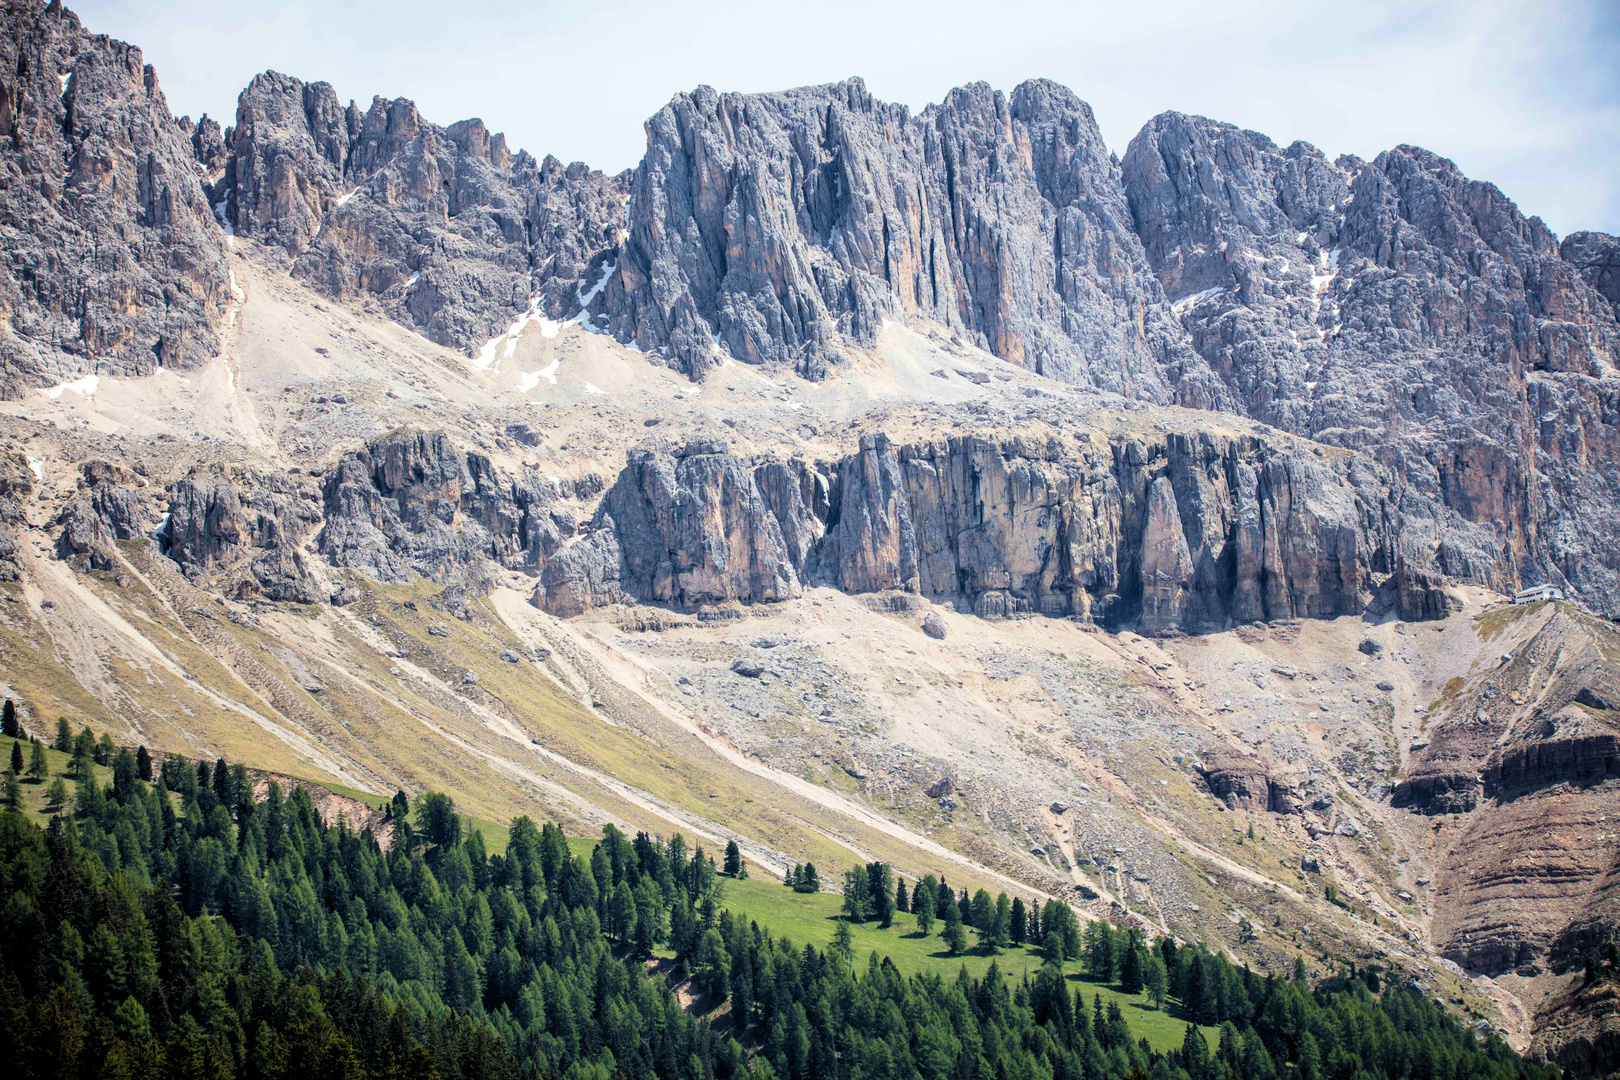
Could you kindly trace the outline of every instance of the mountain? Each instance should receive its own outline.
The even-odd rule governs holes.
[[[1374,958],[1539,1055],[1586,1073],[1612,1069],[1613,1036],[1579,973],[1614,935],[1617,654],[1617,240],[1592,232],[1563,238],[1430,151],[1401,146],[1365,162],[1175,112],[1154,118],[1116,159],[1083,101],[1055,83],[964,87],[919,113],[875,100],[859,80],[774,94],[681,93],[649,121],[642,163],[618,177],[513,150],[475,119],[439,128],[403,98],[342,105],[329,85],[266,72],[244,89],[232,125],[174,117],[137,49],[87,32],[59,3],[10,5],[0,37],[0,248],[7,266],[0,442],[0,673],[32,731],[64,714],[126,742],[214,756],[374,794],[443,790],[487,820],[523,812],[736,842],[761,866],[870,861],[1071,900],[1083,909],[1224,946],[1262,971]],[[1514,608],[1505,596],[1547,580],[1569,600]]]

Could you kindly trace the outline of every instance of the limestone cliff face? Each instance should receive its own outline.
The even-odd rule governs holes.
[[[152,67],[144,65],[140,49],[88,32],[60,4],[34,1],[9,5],[0,27],[0,265],[0,393],[7,397],[93,373],[130,376],[148,374],[158,366],[192,368],[217,354],[228,288],[223,236],[211,216],[199,180],[188,132],[172,117]]]
[[[326,598],[305,557],[303,543],[320,523],[319,508],[310,489],[301,479],[265,470],[235,468],[228,470],[198,469],[169,486],[167,518],[157,536],[162,549],[194,583],[210,580],[223,591],[237,597],[308,603]]]
[[[1527,218],[1494,186],[1465,178],[1454,164],[1418,147],[1400,146],[1368,162],[1347,157],[1332,162],[1306,143],[1279,148],[1262,134],[1172,112],[1151,120],[1128,148],[1120,166],[1137,233],[1195,349],[1231,388],[1243,411],[1276,427],[1370,453],[1396,471],[1403,483],[1495,533],[1491,544],[1458,546],[1437,535],[1436,566],[1458,577],[1568,581],[1593,608],[1614,611],[1620,552],[1614,540],[1620,516],[1619,430],[1614,421],[1620,341],[1615,318],[1612,238],[1580,233],[1560,245],[1538,218]]]
[[[1218,748],[1207,754],[1201,766],[1202,775],[1212,794],[1226,804],[1230,809],[1278,813],[1293,813],[1299,811],[1300,799],[1296,792],[1273,775],[1270,763],[1258,755],[1253,756],[1229,749]]]
[[[931,318],[1003,358],[1055,377],[1153,400],[1219,407],[1230,400],[1178,333],[1132,230],[1115,165],[1088,107],[1066,89],[1042,79],[1024,83],[1007,96],[980,83],[960,88],[919,114],[874,99],[859,79],[843,83],[761,95],[720,94],[706,87],[676,97],[648,123],[648,151],[634,178],[628,213],[629,234],[605,298],[613,334],[664,352],[670,362],[697,378],[727,353],[746,362],[790,365],[808,377],[822,378],[850,344],[870,346],[884,316]]]
[[[560,614],[575,614],[605,603],[645,600],[691,608],[736,599],[765,602],[787,600],[800,594],[799,578],[777,516],[745,463],[728,453],[724,442],[699,442],[670,455],[643,450],[632,454],[625,470],[603,498],[588,538],[548,563],[541,590],[546,608]]]
[[[946,601],[989,618],[1037,613],[1114,623],[1139,620],[1146,630],[1208,630],[1243,621],[1356,613],[1383,599],[1396,604],[1427,593],[1404,582],[1423,554],[1403,548],[1400,518],[1376,470],[1360,458],[1326,459],[1299,448],[1204,436],[1092,443],[954,436],[900,447],[873,433],[849,456],[834,462],[743,461],[717,443],[637,452],[597,511],[586,538],[545,560],[535,602],[560,615],[625,600],[687,605],[778,600],[795,594],[802,581],[859,593],[898,589]]]
[[[82,466],[78,491],[64,506],[57,519],[62,528],[57,545],[58,556],[71,561],[78,560],[97,569],[110,569],[117,564],[116,542],[150,535],[156,523],[152,500],[123,469],[109,462],[96,460]]]
[[[460,451],[443,432],[402,431],[383,437],[345,458],[325,477],[322,494],[324,521],[315,545],[332,565],[355,570],[379,581],[398,582],[420,575],[437,581],[478,584],[488,580],[488,565],[531,569],[572,531],[572,520],[555,508],[557,496],[553,486],[526,472],[515,477],[499,474],[484,456]]]
[[[374,98],[368,109],[340,105],[331,86],[268,72],[256,77],[240,97],[235,126],[227,139],[228,159],[217,188],[235,232],[285,249],[294,275],[339,298],[374,298],[396,319],[437,342],[474,353],[538,301],[540,312],[558,319],[579,311],[579,283],[591,273],[599,280],[618,243],[626,180],[509,150],[502,135],[492,134],[476,118],[442,128],[425,121],[410,100]]]

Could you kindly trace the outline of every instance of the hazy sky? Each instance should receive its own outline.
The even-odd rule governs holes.
[[[745,4],[732,0],[445,4],[407,0],[292,4],[206,0],[68,0],[89,28],[137,43],[154,66],[175,112],[233,118],[236,95],[254,73],[267,68],[333,84],[341,98],[367,104],[373,94],[410,97],[437,124],[479,115],[514,146],[615,172],[636,164],[643,148],[642,122],[675,92],[705,83],[723,90],[771,90],[862,75],[876,96],[920,108],[959,84],[982,79],[1006,91],[1028,77],[1052,77],[1092,104],[1109,145],[1120,154],[1144,121],[1164,109],[1198,113],[1264,132],[1281,144],[1304,138],[1330,154],[1372,155],[1401,142],[1417,143],[1455,160],[1470,176],[1494,181],[1528,213],[1539,213],[1559,235],[1586,227],[1620,234],[1620,0],[1417,4],[1246,2],[846,2]]]

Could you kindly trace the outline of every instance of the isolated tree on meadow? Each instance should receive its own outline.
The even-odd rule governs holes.
[[[967,936],[961,919],[959,906],[953,902],[947,911],[942,932],[942,937],[946,944],[951,956],[961,955],[966,949],[967,943]]]
[[[929,934],[936,919],[937,892],[933,876],[928,874],[917,885],[913,893],[912,902],[918,931],[925,935]]]

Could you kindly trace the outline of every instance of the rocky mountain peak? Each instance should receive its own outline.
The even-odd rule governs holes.
[[[223,238],[213,220],[200,185],[189,134],[171,114],[155,75],[138,48],[84,31],[77,18],[58,3],[31,2],[8,7],[0,40],[0,148],[6,194],[0,205],[0,258],[7,269],[0,287],[0,392],[13,397],[29,387],[65,382],[87,374],[143,375],[161,366],[188,369],[216,355],[228,292]]]

